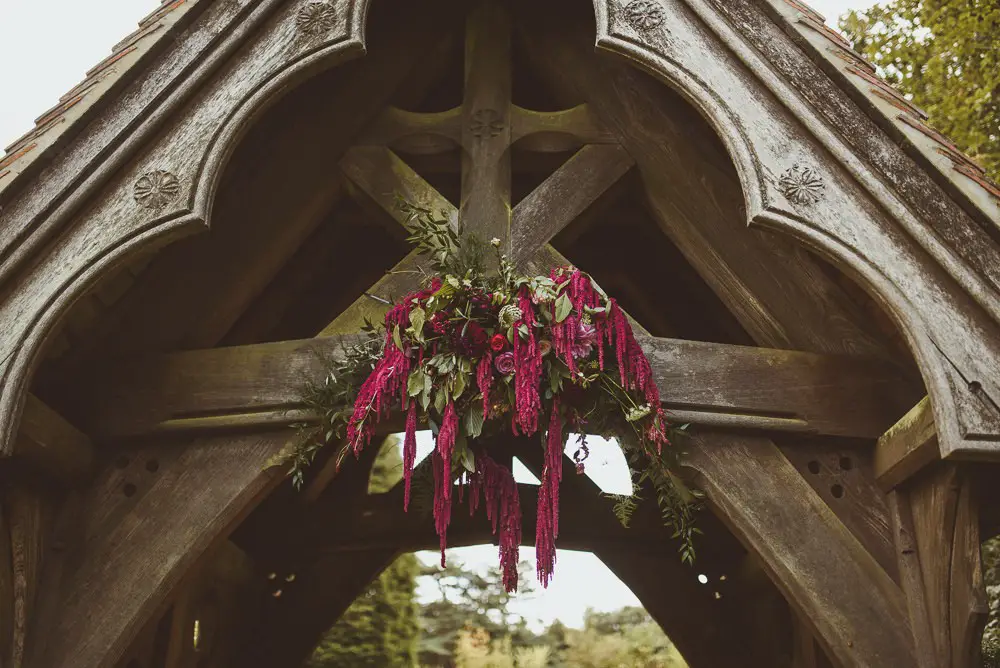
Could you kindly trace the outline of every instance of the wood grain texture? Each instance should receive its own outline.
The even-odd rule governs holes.
[[[509,252],[511,206],[510,195],[511,95],[511,37],[508,10],[500,0],[478,0],[467,17],[464,89],[462,112],[462,200],[460,206],[460,227],[463,234],[473,234],[485,241],[500,238],[504,250]]]
[[[29,636],[34,620],[36,601],[43,564],[46,529],[43,512],[46,502],[41,491],[22,483],[7,484],[4,493],[4,501],[10,534],[13,582],[13,634],[10,657],[11,668],[22,668],[30,648],[28,643],[34,640]]]
[[[5,500],[0,502],[0,660],[5,666],[10,662],[14,633],[14,582],[13,559],[10,525],[8,518],[10,512]]]
[[[746,329],[761,345],[837,353],[878,353],[880,348],[866,331],[863,317],[840,290],[831,284],[808,255],[788,241],[746,226],[742,188],[725,152],[712,136],[698,136],[704,127],[694,110],[631,67],[597,56],[580,30],[554,35],[526,22],[522,27],[534,63],[556,90],[569,88],[585,101],[635,160],[645,186],[651,213],[674,243]]]
[[[781,635],[772,632],[785,621],[766,606],[777,598],[780,608],[786,608],[766,578],[761,587],[752,587],[741,573],[742,552],[724,526],[712,517],[703,515],[698,519],[705,532],[698,544],[699,559],[695,568],[680,563],[676,542],[671,540],[654,503],[641,503],[633,516],[629,529],[611,526],[610,522],[616,522],[606,501],[600,499],[601,491],[589,477],[577,475],[571,459],[563,457],[563,482],[560,488],[561,512],[572,513],[576,509],[587,509],[581,514],[592,518],[596,526],[608,526],[606,537],[582,548],[592,552],[626,584],[677,647],[691,668],[714,668],[718,666],[737,665],[759,668],[774,668],[787,666],[788,650]],[[541,449],[527,439],[519,439],[509,448],[536,477],[540,477],[544,464]],[[609,537],[637,532],[660,536],[660,540],[645,548],[622,541],[608,541]],[[656,495],[651,489],[643,489],[640,496],[649,499]],[[564,532],[561,518],[558,547],[563,547]],[[702,585],[698,576],[708,574],[709,582]],[[716,597],[719,588],[726,593]]]
[[[874,439],[898,413],[879,402],[901,387],[892,367],[881,363],[842,357],[667,339],[641,338],[642,344],[651,360],[665,406],[685,420],[696,422],[727,416],[731,427],[770,429],[768,418],[795,422],[801,431]],[[345,344],[359,339],[329,336],[329,329],[321,338],[192,351],[119,360],[81,397],[88,420],[85,428],[102,438],[133,438],[167,427],[170,422],[192,420],[191,426],[216,427],[252,426],[255,414],[262,424],[279,421],[282,413],[304,409],[301,397],[306,383],[321,380],[327,372],[327,360],[337,358]],[[296,413],[292,421],[304,417]]]
[[[879,438],[874,453],[874,471],[879,485],[887,491],[897,486],[926,466],[937,460],[939,456],[937,435],[932,408],[928,396],[924,398]]]
[[[77,429],[60,415],[33,395],[29,394],[22,414],[19,438],[15,445],[15,456],[21,458],[47,473],[63,481],[74,482],[86,477],[90,473],[94,457],[93,446],[88,436]]]
[[[909,481],[897,497],[903,529],[897,548],[902,551],[909,549],[915,551],[917,568],[903,584],[911,614],[925,616],[929,633],[925,644],[929,650],[920,667],[961,667],[978,665],[982,630],[988,613],[988,603],[982,579],[978,511],[969,476],[954,464],[941,463],[924,471]]]
[[[632,159],[624,149],[614,144],[585,146],[514,208],[511,223],[512,249],[512,260],[518,264],[535,255],[538,248],[547,243],[563,229],[577,218],[603,194],[624,176],[634,164]]]
[[[890,513],[884,494],[875,482],[870,448],[846,447],[842,444],[818,442],[792,436],[785,436],[778,442],[782,452],[814,490],[894,581],[899,583],[899,574]]]
[[[186,446],[168,445],[164,447],[177,451],[174,455],[162,451],[164,446],[150,446],[150,452],[169,462],[140,494],[133,488],[130,507],[124,515],[95,524],[77,568],[64,579],[61,607],[48,625],[48,642],[36,664],[41,668],[69,666],[92,668],[108,665],[122,655],[144,624],[196,560],[239,521],[283,476],[279,469],[265,470],[265,465],[286,443],[290,435],[284,433],[193,441]],[[114,463],[100,475],[110,482],[121,478]],[[94,510],[106,507],[102,492],[95,494],[88,503]],[[117,487],[119,495],[128,493],[127,487]]]
[[[688,448],[690,465],[699,473],[698,481],[711,505],[749,549],[760,555],[769,574],[796,610],[807,620],[833,659],[842,666],[910,666],[915,660],[904,597],[895,584],[771,442],[760,438],[705,434],[694,434]]]

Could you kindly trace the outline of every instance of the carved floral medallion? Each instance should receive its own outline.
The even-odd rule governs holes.
[[[628,22],[640,30],[651,30],[662,25],[665,20],[665,14],[661,5],[653,0],[634,0],[625,6],[625,16]]]
[[[478,138],[489,137],[496,137],[504,130],[505,124],[499,112],[493,109],[486,108],[480,109],[473,113],[470,122],[470,130],[473,135]]]
[[[336,12],[333,6],[326,2],[310,2],[300,10],[296,18],[298,29],[303,33],[310,36],[318,36],[329,32],[336,26]]]
[[[795,165],[783,173],[779,181],[779,190],[788,200],[796,204],[807,205],[817,203],[824,195],[825,185],[819,175],[809,168],[803,168],[798,165]]]
[[[134,199],[143,207],[151,210],[158,211],[164,208],[167,204],[176,199],[180,192],[180,185],[176,175],[163,170],[155,170],[146,173],[137,180],[134,186]]]

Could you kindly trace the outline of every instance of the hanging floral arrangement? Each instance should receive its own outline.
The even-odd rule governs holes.
[[[472,513],[485,500],[486,513],[498,537],[501,566],[508,591],[516,590],[522,515],[517,488],[511,469],[496,462],[488,447],[503,448],[501,434],[541,438],[545,459],[538,495],[536,527],[537,576],[545,587],[554,570],[559,522],[559,490],[563,469],[563,455],[569,434],[596,434],[616,439],[641,479],[653,483],[664,519],[679,540],[682,560],[693,561],[693,514],[697,494],[687,490],[677,474],[677,454],[670,441],[672,429],[662,409],[652,370],[624,312],[588,274],[571,267],[556,268],[548,276],[522,277],[499,248],[500,242],[460,241],[448,222],[421,208],[402,203],[416,247],[431,258],[434,274],[426,276],[423,287],[392,304],[381,327],[367,326],[369,340],[346,350],[321,386],[313,387],[306,401],[320,412],[323,424],[314,437],[299,443],[292,457],[292,476],[301,485],[304,468],[322,445],[341,437],[346,443],[339,456],[369,448],[378,424],[394,413],[406,414],[403,448],[404,510],[410,507],[418,425],[427,424],[436,437],[430,463],[433,473],[433,517],[444,561],[453,503],[466,499]],[[582,435],[574,457],[578,473],[583,473],[588,450]],[[624,515],[634,501],[622,498]]]

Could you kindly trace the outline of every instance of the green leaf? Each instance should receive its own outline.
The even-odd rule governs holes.
[[[421,307],[416,307],[410,313],[411,329],[416,340],[420,342],[424,341],[423,330],[426,320],[426,313]]]
[[[426,375],[426,381],[422,392],[420,396],[420,403],[423,411],[426,412],[430,404],[432,387],[432,383],[430,377]]]
[[[572,311],[573,305],[567,294],[563,293],[557,300],[555,306],[555,319],[557,323],[561,323],[569,316]]]
[[[400,326],[396,325],[393,330],[393,341],[395,345],[399,350],[403,350],[403,346],[400,333],[399,327]]]
[[[467,379],[464,373],[459,372],[455,375],[452,388],[452,393],[454,398],[457,399],[462,395],[467,385]]]
[[[484,420],[482,412],[477,405],[472,405],[468,410],[464,419],[464,430],[468,437],[473,438],[477,438],[481,435],[484,424]]]
[[[447,394],[443,387],[434,392],[434,409],[441,415],[443,415],[447,402]]]
[[[461,460],[464,468],[471,473],[475,473],[476,469],[475,456],[471,449],[466,446],[461,450]]]
[[[409,374],[407,385],[408,396],[413,397],[420,395],[424,390],[427,377],[422,368],[418,368]]]

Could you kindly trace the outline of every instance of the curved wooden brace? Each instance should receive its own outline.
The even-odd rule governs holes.
[[[623,0],[597,1],[598,48],[623,56],[673,87],[701,111],[725,143],[743,185],[749,223],[771,227],[792,235],[829,259],[855,279],[890,313],[905,335],[921,368],[941,429],[941,455],[997,453],[1000,434],[1000,342],[996,324],[1000,319],[1000,302],[994,289],[934,233],[852,150],[751,47],[705,0],[672,1],[660,20],[635,21]]]

